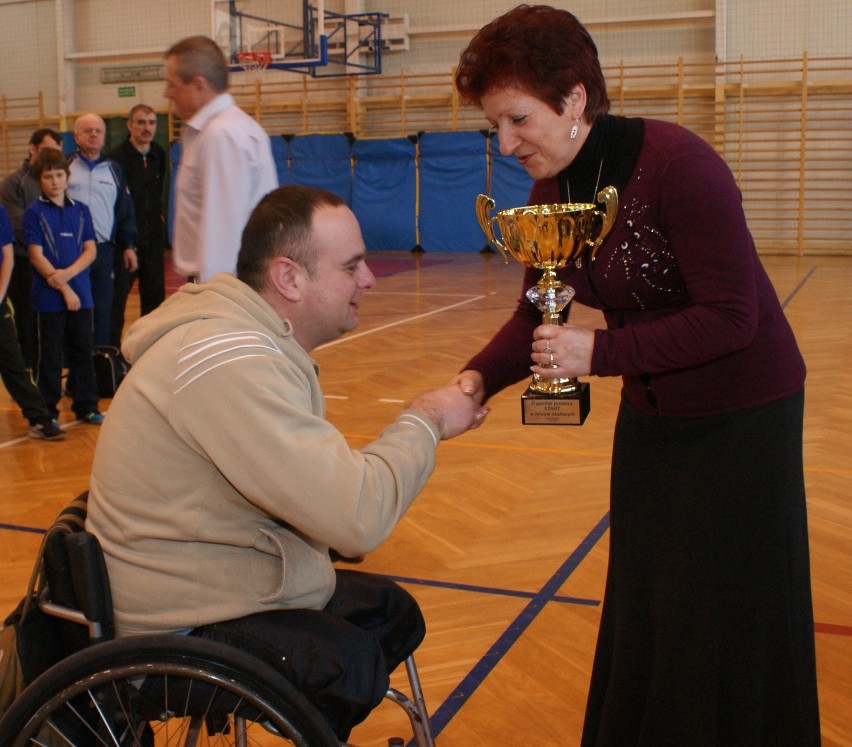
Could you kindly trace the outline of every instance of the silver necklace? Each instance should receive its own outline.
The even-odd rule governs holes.
[[[590,202],[594,204],[597,202],[597,196],[602,172],[603,158],[601,158],[592,200]],[[570,182],[566,175],[566,194],[568,204],[572,202],[571,197]],[[575,265],[578,269],[582,267],[582,257],[578,256],[575,261]]]
[[[595,186],[593,193],[593,198],[589,201],[592,203],[596,203],[599,186],[602,173],[603,158],[601,158]],[[570,181],[566,176],[566,191],[567,201],[570,205],[572,201],[571,196]]]

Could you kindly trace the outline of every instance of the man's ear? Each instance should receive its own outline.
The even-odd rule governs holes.
[[[198,94],[207,97],[215,97],[219,93],[214,90],[207,79],[200,75],[195,75],[190,82]]]
[[[270,261],[269,272],[270,282],[277,292],[287,300],[293,302],[298,302],[301,298],[302,278],[304,271],[300,265],[288,257],[280,256]]]

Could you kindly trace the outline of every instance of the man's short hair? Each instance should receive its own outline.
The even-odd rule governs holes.
[[[40,181],[42,174],[47,171],[58,170],[64,170],[66,175],[70,175],[70,170],[67,159],[63,153],[59,150],[51,148],[45,148],[36,157],[32,166],[32,173],[34,178],[38,181]]]
[[[268,284],[267,269],[270,261],[279,256],[286,256],[301,265],[311,276],[315,272],[318,258],[311,237],[314,212],[319,208],[342,206],[346,204],[338,195],[323,189],[294,185],[288,185],[277,189],[266,195],[254,209],[243,231],[236,272],[238,278],[258,292],[263,290]]]
[[[132,120],[135,115],[140,112],[144,114],[151,114],[156,112],[151,106],[143,103],[134,105],[129,112],[128,117],[129,120]]]
[[[37,147],[41,145],[46,137],[49,137],[59,144],[62,145],[62,137],[60,133],[50,128],[40,128],[33,132],[29,141],[29,144]]]
[[[166,59],[173,56],[176,58],[176,73],[185,84],[197,76],[202,76],[215,92],[222,92],[227,89],[229,68],[224,54],[216,42],[206,36],[198,35],[180,40],[167,50],[165,54]]]
[[[100,122],[104,129],[104,134],[106,131],[106,124],[104,119],[99,114],[92,112],[88,112],[77,117],[74,123],[73,130],[75,137],[81,128],[81,123],[87,119],[92,119]]]

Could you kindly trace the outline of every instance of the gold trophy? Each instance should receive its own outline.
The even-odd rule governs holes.
[[[605,206],[603,211],[593,203],[569,203],[528,206],[504,210],[489,218],[488,213],[495,208],[494,199],[481,193],[476,200],[476,217],[486,236],[502,253],[507,263],[509,254],[522,264],[544,270],[540,281],[526,292],[526,296],[543,314],[543,324],[562,326],[562,310],[570,303],[575,293],[574,289],[563,284],[556,275],[556,270],[574,261],[581,261],[581,255],[590,247],[588,259],[592,261],[598,248],[613,226],[618,209],[618,192],[610,185],[599,192],[596,199]],[[560,377],[548,378],[534,374],[532,381],[522,397],[522,423],[539,425],[582,425],[590,409],[590,390],[588,382],[580,382],[574,377]],[[500,241],[495,232],[495,223],[499,229]],[[558,368],[552,362],[549,367]]]

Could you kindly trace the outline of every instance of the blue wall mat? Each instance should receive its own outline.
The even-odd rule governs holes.
[[[180,141],[174,141],[171,146],[169,153],[171,164],[168,200],[167,231],[167,236],[168,246],[172,245],[173,228],[174,204],[175,199],[174,192],[175,179],[180,159],[181,149],[181,145]]]
[[[76,141],[75,142],[73,131],[65,131],[60,133],[62,140],[61,144],[63,153],[67,156],[69,156],[75,152],[77,148]]]
[[[406,137],[393,139],[355,140],[352,145],[352,154],[355,161],[352,200],[352,208],[360,223],[365,243],[369,250],[411,250],[416,244],[415,219],[415,144]]]
[[[273,157],[275,161],[279,184],[281,186],[285,185],[290,183],[289,166],[289,144],[283,136],[272,136],[270,139]]]
[[[479,251],[486,245],[486,239],[478,224],[475,214],[475,198],[486,189],[486,138],[478,132],[463,132],[424,133],[420,137],[420,195],[419,206],[420,244],[425,251]]]
[[[350,206],[352,190],[352,175],[350,155],[350,139],[344,134],[332,134],[330,135],[296,135],[289,142],[290,164],[290,183],[321,188],[335,193]]]

